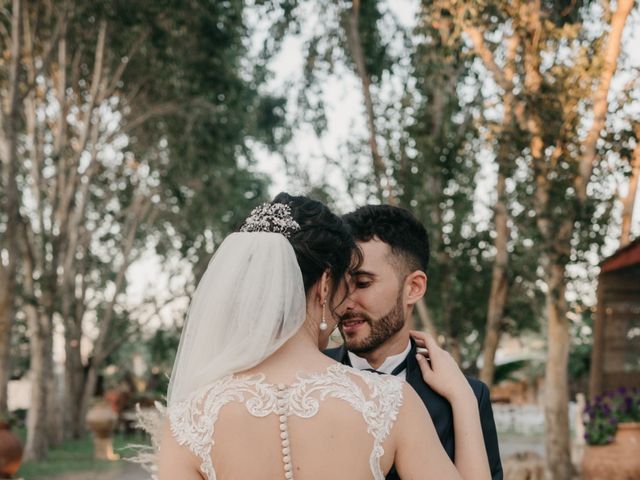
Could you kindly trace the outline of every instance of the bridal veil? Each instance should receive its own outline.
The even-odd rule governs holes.
[[[306,303],[302,275],[292,246],[283,234],[260,231],[244,231],[229,235],[217,249],[192,298],[173,369],[168,392],[168,407],[225,375],[248,369],[258,364],[282,346],[301,326],[305,319]]]

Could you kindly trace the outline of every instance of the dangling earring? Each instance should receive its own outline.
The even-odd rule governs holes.
[[[321,331],[325,331],[328,327],[328,325],[325,319],[325,310],[326,300],[322,305],[322,318],[319,327]]]

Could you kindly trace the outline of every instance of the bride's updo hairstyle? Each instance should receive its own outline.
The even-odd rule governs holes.
[[[361,254],[353,238],[342,219],[333,213],[322,203],[304,196],[293,196],[286,193],[279,193],[270,204],[282,203],[289,206],[291,210],[291,215],[300,227],[287,236],[293,248],[302,273],[305,293],[320,279],[324,271],[329,268],[334,287],[331,298],[335,292],[337,287],[344,279],[345,273],[356,264],[361,263]]]

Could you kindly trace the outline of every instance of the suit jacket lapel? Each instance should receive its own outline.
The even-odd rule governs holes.
[[[416,391],[420,392],[424,386],[424,382],[422,378],[422,374],[420,368],[416,359],[417,350],[417,346],[412,337],[410,340],[411,344],[411,348],[408,354],[407,359],[406,380]]]
[[[349,358],[348,351],[345,345],[343,343],[339,348],[338,346],[337,354],[334,358],[341,363],[347,366],[352,367],[352,365]]]

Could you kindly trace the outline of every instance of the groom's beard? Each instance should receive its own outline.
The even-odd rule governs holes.
[[[368,336],[362,339],[354,338],[349,338],[345,336],[340,326],[340,331],[347,349],[356,354],[368,353],[376,349],[388,340],[392,336],[403,328],[405,321],[401,292],[397,298],[396,302],[389,312],[378,319],[374,319],[366,313],[351,311],[346,313],[339,320],[347,320],[351,318],[359,318],[364,320],[369,325],[370,331]]]

